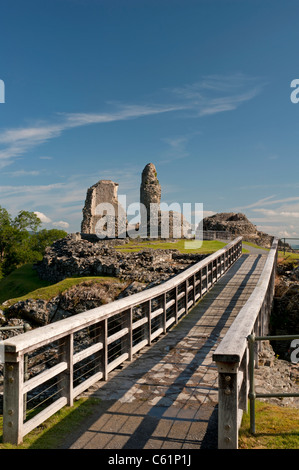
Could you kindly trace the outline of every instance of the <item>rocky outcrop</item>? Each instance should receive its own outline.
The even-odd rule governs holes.
[[[252,224],[244,214],[240,213],[218,213],[211,216],[203,219],[203,231],[211,231],[226,232],[230,233],[233,237],[238,236],[242,236],[244,241],[251,242],[264,247],[270,248],[273,240],[273,236],[269,235],[257,230],[256,226]]]
[[[119,205],[117,194],[118,184],[109,180],[101,180],[89,188],[87,192],[85,203],[83,210],[83,218],[81,226],[82,233],[91,234],[96,234],[101,238],[114,238],[120,236],[126,232],[126,217],[124,209]]]
[[[262,348],[259,354],[259,367],[254,371],[255,379],[255,389],[256,393],[267,393],[271,394],[276,393],[288,393],[292,394],[299,393],[299,375],[298,364],[293,364],[288,361],[278,358],[268,340],[261,343]],[[269,397],[265,398],[258,398],[259,401],[264,401],[281,406],[285,406],[299,408],[299,397]]]
[[[161,282],[176,274],[190,265],[204,258],[206,255],[195,254],[183,255],[177,250],[160,250],[148,249],[138,252],[129,253],[117,251],[114,247],[115,241],[101,241],[93,242],[80,238],[80,234],[76,234],[76,238],[70,235],[60,240],[54,242],[52,246],[47,248],[42,261],[38,262],[35,266],[40,279],[57,282],[69,277],[88,276],[99,276],[104,275],[115,276],[123,280],[144,282],[148,283],[157,282]],[[126,243],[123,239],[122,243]]]
[[[292,335],[298,333],[299,317],[299,267],[284,265],[278,265],[278,275],[276,279],[274,303],[271,318],[271,335]],[[272,344],[275,351],[282,359],[290,360],[291,350],[289,341],[274,341]]]
[[[100,282],[88,281],[84,281],[47,301],[40,299],[29,299],[16,302],[6,310],[6,319],[18,318],[29,323],[33,327],[42,326],[97,307],[104,304],[111,302],[117,299],[121,292],[125,290],[127,284],[115,281],[104,281]]]

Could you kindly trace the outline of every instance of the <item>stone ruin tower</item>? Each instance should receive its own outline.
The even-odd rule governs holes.
[[[140,191],[140,203],[143,204],[146,210],[146,214],[141,213],[141,220],[142,232],[143,236],[149,236],[149,232],[150,212],[151,204],[155,204],[155,212],[154,216],[157,221],[158,226],[159,224],[160,213],[161,191],[161,187],[157,178],[157,173],[155,165],[152,163],[148,163],[145,167],[142,173]]]
[[[85,234],[95,234],[97,231],[96,225],[105,215],[105,221],[110,217],[110,213],[105,211],[99,214],[96,209],[99,204],[108,203],[113,207],[115,216],[111,219],[111,223],[108,223],[106,228],[107,232],[107,237],[114,238],[118,238],[118,229],[122,234],[126,229],[126,219],[125,212],[119,203],[117,198],[118,184],[110,180],[101,180],[89,188],[88,187],[85,203],[83,210],[83,219],[81,225],[81,232]],[[113,230],[108,231],[113,226]]]
[[[151,234],[154,233],[154,237],[169,238],[184,238],[190,231],[191,227],[189,223],[181,213],[171,210],[161,210],[161,187],[157,178],[157,173],[155,165],[152,163],[148,163],[145,167],[142,173],[142,179],[140,189],[140,203],[144,205],[146,210],[146,214],[141,213],[141,233],[143,237],[151,238]],[[155,204],[152,208],[150,212],[151,204]]]

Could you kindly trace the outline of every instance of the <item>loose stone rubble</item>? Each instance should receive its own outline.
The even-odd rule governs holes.
[[[117,251],[114,246],[124,244],[129,240],[100,240],[90,241],[83,239],[79,233],[75,236],[69,235],[63,239],[56,241],[52,246],[47,248],[42,261],[38,262],[35,267],[40,278],[46,280],[53,282],[57,282],[69,277],[88,276],[99,276],[104,275],[115,276],[124,280],[137,281],[149,283],[159,283],[178,273],[190,265],[205,258],[206,255],[193,253],[187,254],[181,254],[178,250],[146,249],[142,251],[129,253]]]

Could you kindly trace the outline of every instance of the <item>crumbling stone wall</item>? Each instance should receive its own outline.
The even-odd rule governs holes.
[[[106,236],[112,238],[116,237],[126,230],[126,221],[125,212],[118,201],[117,193],[119,185],[111,180],[101,180],[89,188],[88,187],[85,203],[83,210],[83,218],[81,226],[81,232],[87,234],[94,234],[98,232],[98,228],[103,228],[106,232]],[[100,211],[98,210],[100,204],[107,204],[108,202],[111,207],[112,211],[111,213],[102,206]],[[105,220],[101,219],[105,216]],[[99,225],[101,221],[104,223]]]

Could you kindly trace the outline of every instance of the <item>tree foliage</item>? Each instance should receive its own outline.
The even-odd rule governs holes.
[[[0,278],[7,275],[18,267],[26,263],[38,261],[42,258],[45,248],[53,243],[54,241],[67,235],[65,231],[56,229],[48,230],[44,229],[39,231],[42,223],[35,213],[23,210],[13,219],[6,209],[0,206]]]

